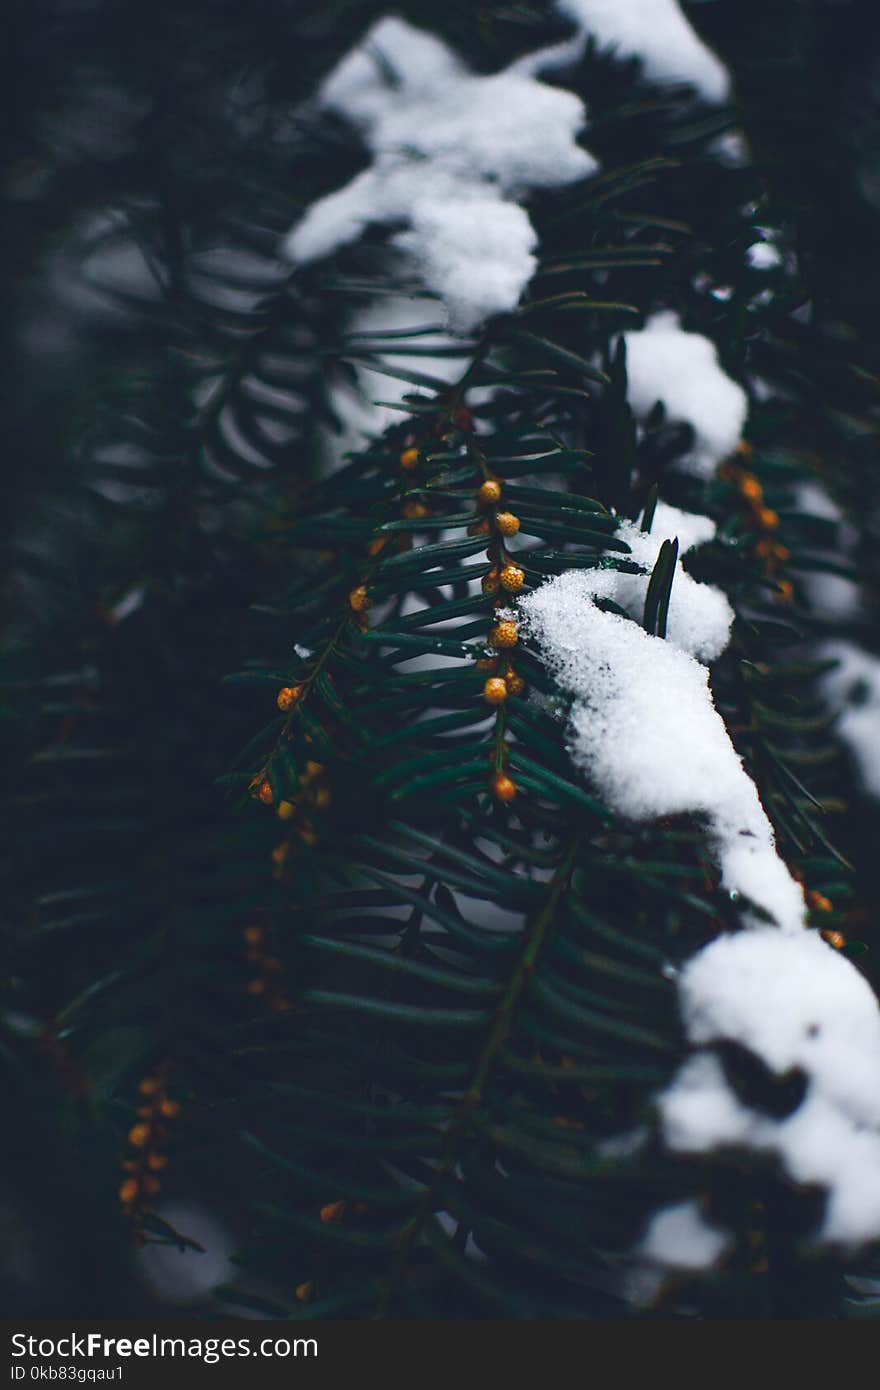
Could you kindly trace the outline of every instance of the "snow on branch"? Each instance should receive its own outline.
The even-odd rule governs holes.
[[[743,1147],[776,1155],[793,1182],[827,1189],[826,1209],[815,1238],[818,1242],[853,1247],[880,1237],[880,1010],[873,992],[853,965],[813,932],[784,933],[767,927],[720,938],[699,952],[686,966],[679,980],[679,996],[688,1039],[698,1049],[658,1101],[665,1140],[674,1151],[696,1153],[722,1147]],[[804,1090],[789,1112],[778,1117],[745,1105],[735,1094],[711,1045],[733,1040],[761,1060],[775,1076],[802,1080]]]
[[[675,0],[556,0],[556,9],[578,28],[572,41],[555,45],[523,60],[523,67],[536,72],[566,65],[579,59],[589,36],[602,48],[612,49],[621,59],[640,58],[646,78],[657,83],[677,82],[690,84],[705,101],[715,103],[727,101],[731,94],[731,81],[726,67],[698,36]]]
[[[729,1237],[705,1219],[696,1201],[688,1200],[658,1210],[651,1220],[637,1252],[647,1262],[683,1271],[705,1269],[716,1263],[730,1245]],[[648,1302],[657,1289],[650,1283],[645,1291],[650,1297],[640,1297],[638,1301]]]
[[[523,626],[561,686],[573,696],[568,732],[571,758],[617,813],[637,821],[690,812],[704,817],[728,892],[743,899],[745,930],[713,940],[685,965],[678,978],[679,1007],[692,1053],[656,1101],[662,1136],[671,1151],[692,1154],[739,1147],[774,1157],[793,1182],[826,1193],[824,1212],[812,1239],[820,1245],[854,1248],[880,1238],[880,1007],[869,985],[853,964],[805,927],[803,893],[776,852],[772,827],[712,700],[707,669],[696,659],[713,660],[725,647],[732,615],[724,594],[687,576],[677,560],[665,639],[648,633],[637,623],[649,576],[608,569],[568,571],[541,586],[519,603]],[[707,1269],[721,1258],[731,1242],[691,1200],[656,1211],[633,1255],[643,1264],[645,1298],[655,1289],[650,1271]],[[650,569],[663,541],[678,536],[681,552],[713,538],[715,523],[658,503],[651,536],[625,521],[618,528],[636,563]],[[775,1078],[790,1083],[783,1114],[751,1106],[733,1089],[719,1049],[731,1044],[746,1051]],[[844,694],[858,679],[869,690],[861,717],[876,729],[880,704],[880,662],[837,643],[840,668],[832,680]],[[625,611],[602,609],[603,600]]]
[[[319,259],[358,239],[369,226],[397,227],[392,243],[412,258],[427,288],[444,300],[454,332],[470,334],[490,315],[514,309],[535,269],[536,233],[520,201],[535,189],[567,185],[593,173],[597,161],[575,141],[586,120],[584,105],[574,94],[549,86],[514,68],[489,76],[474,76],[443,42],[397,18],[387,18],[380,21],[326,79],[319,93],[320,104],[357,126],[372,156],[372,164],[343,188],[317,201],[288,235],[284,248],[291,261],[302,264]]]
[[[628,387],[626,396],[637,418],[645,419],[659,401],[663,403],[669,421],[690,424],[694,432],[694,447],[679,465],[683,470],[708,478],[722,460],[733,452],[740,441],[748,412],[748,400],[745,390],[722,370],[715,345],[703,335],[684,331],[676,314],[665,310],[650,317],[643,329],[624,333]]]
[[[712,700],[707,671],[696,658],[714,659],[725,647],[732,615],[725,596],[710,586],[697,583],[681,569],[679,561],[672,587],[667,638],[654,637],[628,618],[597,606],[597,600],[608,599],[637,617],[647,588],[648,575],[630,575],[609,569],[568,571],[544,584],[521,602],[522,623],[562,687],[573,695],[569,726],[569,747],[573,760],[618,814],[637,821],[691,813],[705,818],[719,863],[723,886],[732,894],[749,900],[787,929],[799,929],[804,919],[803,894],[776,852],[773,829]],[[677,533],[683,550],[711,537],[714,523],[658,504],[653,535],[643,538],[627,523],[620,529],[637,560],[650,563],[662,539]]]
[[[880,659],[851,643],[839,640],[822,644],[816,655],[820,660],[834,660],[837,665],[823,676],[821,684],[826,698],[838,714],[836,732],[852,755],[864,788],[871,796],[880,798]]]

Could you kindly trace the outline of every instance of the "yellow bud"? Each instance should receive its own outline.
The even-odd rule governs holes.
[[[502,620],[489,631],[489,642],[494,648],[504,649],[514,647],[518,641],[518,630],[515,622],[508,620]]]
[[[328,1203],[320,1209],[320,1220],[326,1224],[335,1223],[341,1220],[346,1205],[344,1200],[339,1200]]]
[[[501,570],[500,579],[501,585],[509,592],[518,592],[523,586],[525,579],[524,571],[520,567],[513,564],[508,564]]]
[[[486,505],[495,505],[500,500],[502,493],[502,489],[500,483],[494,479],[486,479],[477,492],[478,501]]]
[[[504,804],[508,804],[513,801],[517,793],[517,789],[516,785],[510,777],[504,774],[497,774],[493,780],[492,787],[493,792],[496,798]]]
[[[740,492],[746,500],[757,505],[762,502],[763,496],[763,489],[758,479],[753,474],[745,474],[740,481]]]

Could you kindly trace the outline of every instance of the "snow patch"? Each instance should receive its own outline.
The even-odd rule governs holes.
[[[573,695],[568,735],[571,758],[618,814],[638,822],[681,813],[703,815],[720,866],[722,883],[729,893],[749,899],[788,930],[800,929],[804,920],[803,894],[777,854],[772,827],[712,700],[707,671],[692,654],[718,655],[725,643],[730,619],[724,596],[677,573],[673,584],[667,640],[649,634],[633,620],[595,606],[605,597],[636,613],[648,578],[602,569],[568,571],[545,583],[519,603],[524,629],[561,686]],[[662,508],[657,535],[645,539],[646,549],[676,525],[674,508]],[[700,532],[695,519],[690,519],[692,537]],[[678,609],[672,614],[679,584]],[[632,543],[632,529],[623,532]]]
[[[583,104],[574,94],[547,85],[515,66],[491,76],[474,76],[441,40],[394,17],[376,22],[362,41],[325,80],[319,92],[320,104],[356,125],[373,157],[372,164],[345,187],[317,201],[288,235],[283,249],[299,265],[319,259],[358,239],[368,226],[402,227],[391,241],[414,261],[427,289],[444,300],[453,331],[465,335],[476,330],[489,315],[514,309],[535,268],[536,233],[519,202],[535,189],[563,186],[584,178],[596,170],[596,160],[575,142],[586,120]]]
[[[671,592],[667,621],[667,641],[705,663],[716,659],[727,646],[734,613],[725,595],[716,587],[695,581],[683,568],[679,559]],[[658,500],[650,533],[643,532],[636,523],[620,522],[617,535],[630,545],[631,558],[649,571],[653,569],[664,541],[678,539],[680,555],[715,538],[716,524],[706,516],[687,513]],[[650,575],[632,575],[608,570],[592,575],[594,597],[610,597],[637,620],[641,620]]]
[[[688,83],[708,102],[716,103],[728,100],[731,94],[730,76],[722,62],[698,36],[675,0],[556,0],[556,9],[576,26],[577,32],[571,40],[545,48],[521,61],[521,66],[528,71],[537,72],[569,65],[579,60],[589,37],[593,37],[601,48],[611,48],[621,59],[640,58],[646,79],[656,83]]]
[[[762,927],[723,937],[706,946],[684,967],[677,986],[688,1040],[699,1049],[658,1101],[664,1136],[671,1149],[695,1154],[722,1147],[746,1147],[776,1155],[793,1181],[827,1189],[827,1206],[815,1238],[820,1242],[852,1247],[880,1237],[880,1008],[867,982],[850,962],[812,932],[785,933]],[[804,1098],[792,1112],[779,1120],[745,1106],[733,1092],[710,1045],[731,1039],[750,1050],[777,1076],[798,1068],[807,1080]]]
[[[838,623],[856,618],[862,605],[862,591],[858,581],[830,571],[818,569],[801,569],[799,573],[799,580],[813,614],[824,623]],[[857,532],[847,521],[839,506],[820,483],[810,479],[802,481],[797,485],[795,506],[799,512],[829,523],[836,528],[826,543],[814,544],[814,554],[832,563],[851,559],[857,540]]]
[[[852,755],[858,769],[864,788],[872,797],[880,798],[880,659],[849,642],[838,640],[822,644],[816,654],[818,660],[834,660],[838,664],[820,679],[823,692],[830,705],[838,712],[837,733]]]
[[[690,1200],[660,1209],[652,1218],[637,1253],[651,1263],[674,1269],[695,1271],[709,1268],[715,1264],[729,1246],[730,1237],[707,1222],[696,1201]]]
[[[768,241],[759,241],[752,244],[746,251],[746,262],[751,268],[759,270],[770,270],[782,265],[783,257],[779,249]]]
[[[708,478],[719,464],[734,451],[741,439],[748,412],[748,398],[742,386],[727,375],[721,367],[715,345],[703,335],[684,331],[675,312],[663,311],[652,316],[643,329],[624,333],[628,383],[628,400],[636,416],[645,419],[660,400],[670,421],[690,424],[695,435],[693,450],[680,462],[683,470]]]

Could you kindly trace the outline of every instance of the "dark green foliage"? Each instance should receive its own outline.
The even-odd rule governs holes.
[[[276,262],[277,241],[306,205],[359,167],[350,133],[293,108],[382,6],[279,4],[244,15],[240,6],[184,6],[146,30],[158,89],[129,177],[113,184],[123,214],[92,237],[89,256],[105,266],[110,241],[139,247],[153,286],[126,309],[138,331],[74,457],[78,517],[70,599],[41,621],[19,622],[4,658],[3,734],[10,795],[3,1069],[66,1129],[64,1163],[101,1174],[95,1216],[105,1231],[141,1081],[168,1062],[181,1105],[164,1191],[201,1191],[240,1233],[240,1276],[222,1297],[272,1316],[594,1318],[662,1314],[815,1318],[852,1310],[845,1263],[802,1253],[822,1197],[792,1190],[772,1166],[734,1153],[691,1165],[666,1154],[654,1132],[652,1100],[685,1055],[675,1004],[674,968],[739,914],[724,893],[699,823],[623,824],[572,768],[559,719],[566,699],[526,644],[510,654],[527,691],[492,709],[482,697],[494,596],[478,583],[506,559],[475,495],[487,477],[502,480],[504,506],[519,518],[526,589],[572,566],[634,568],[614,514],[651,521],[657,494],[717,517],[720,537],[687,565],[726,589],[738,613],[734,643],[712,674],[716,702],[775,825],[783,858],[836,907],[816,925],[840,925],[851,889],[849,866],[827,824],[845,786],[808,643],[816,628],[796,584],[829,540],[796,511],[797,482],[816,476],[851,503],[875,459],[867,425],[877,394],[853,347],[804,313],[812,285],[789,270],[758,274],[744,259],[755,222],[788,226],[796,212],[754,170],[724,167],[711,143],[735,118],[641,83],[637,70],[588,51],[575,85],[587,95],[601,175],[529,208],[540,235],[541,266],[520,309],[462,348],[458,384],[435,383],[420,365],[419,336],[352,336],[351,309],[396,285],[374,240],[297,274]],[[751,463],[791,558],[769,569],[730,469],[709,489],[674,470],[690,439],[658,410],[637,439],[618,334],[662,306],[716,341],[728,369],[769,383],[750,413]],[[646,1309],[631,1297],[626,1257],[656,1206],[696,1193],[738,1245],[722,1271]],[[401,422],[332,473],[318,466],[338,384],[359,364],[382,367],[415,387]],[[425,4],[400,7],[456,43],[475,68],[489,70],[556,33],[540,7]],[[645,602],[644,627],[663,637],[677,548],[661,550]],[[756,1105],[792,1103],[733,1050],[726,1069]],[[252,119],[236,124],[224,103],[231,63],[255,83]],[[216,47],[201,87],[183,100],[200,24]],[[105,43],[133,62],[142,31]],[[504,775],[519,789],[507,804],[491,788]],[[110,1245],[121,1252],[127,1232],[120,1216]],[[293,687],[297,700],[279,712],[278,690]],[[146,1237],[170,1235],[145,1216]]]

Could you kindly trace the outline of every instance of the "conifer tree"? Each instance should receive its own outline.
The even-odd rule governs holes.
[[[61,245],[104,314],[67,461],[21,492],[7,585],[3,721],[9,821],[1,1063],[21,1122],[7,1149],[3,1200],[53,1271],[30,1289],[9,1276],[15,1308],[132,1312],[131,1246],[194,1244],[167,1202],[196,1194],[235,1233],[237,1270],[214,1295],[222,1308],[284,1318],[822,1317],[870,1314],[880,1219],[880,1018],[872,988],[871,761],[880,671],[870,645],[876,577],[876,360],[846,275],[830,266],[818,199],[810,215],[763,124],[726,0],[680,9],[675,0],[557,0],[554,4],[310,3],[192,3],[137,14],[100,1],[44,16],[47,51],[94,64],[118,108],[119,148],[80,156],[77,215]]]

